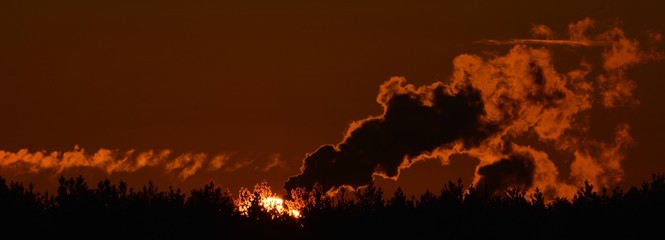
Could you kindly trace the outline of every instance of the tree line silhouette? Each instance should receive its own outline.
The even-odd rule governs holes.
[[[410,238],[432,236],[442,238],[561,239],[595,238],[636,239],[661,233],[665,215],[665,174],[653,174],[651,180],[627,189],[596,189],[588,182],[581,186],[572,199],[558,198],[547,202],[540,190],[527,196],[523,190],[511,188],[499,194],[488,195],[476,188],[462,184],[461,180],[445,184],[438,193],[427,191],[421,195],[408,197],[399,187],[390,197],[385,197],[382,189],[371,184],[354,192],[342,188],[331,198],[318,183],[308,189],[296,187],[286,199],[299,208],[300,217],[293,217],[285,212],[267,208],[260,202],[262,195],[271,187],[265,182],[257,184],[252,192],[242,188],[237,197],[212,182],[186,194],[179,189],[160,190],[151,182],[139,189],[130,188],[126,182],[113,183],[104,179],[92,187],[81,177],[60,177],[56,194],[36,192],[32,183],[26,185],[0,177],[0,227],[3,235],[20,234],[27,237],[107,238],[146,237],[152,239],[213,238],[245,238],[268,237],[281,239],[314,238],[370,237],[375,238],[405,236]],[[246,204],[244,210],[239,210],[238,203]]]

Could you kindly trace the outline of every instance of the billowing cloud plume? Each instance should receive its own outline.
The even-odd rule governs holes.
[[[620,163],[625,159],[625,150],[635,143],[629,132],[630,128],[628,124],[624,124],[617,127],[615,134],[614,140],[610,142],[606,142],[590,141],[586,148],[576,150],[574,153],[575,158],[571,165],[571,176],[575,178],[579,181],[587,181],[595,185],[606,186],[622,180],[623,170]]]
[[[287,191],[296,187],[311,187],[316,181],[329,190],[342,186],[358,187],[370,183],[376,175],[396,179],[401,170],[420,160],[435,157],[447,164],[450,154],[464,154],[479,159],[474,184],[487,186],[491,191],[499,191],[512,185],[533,191],[537,186],[549,196],[571,197],[576,185],[586,180],[602,186],[607,186],[621,181],[623,172],[621,165],[625,151],[632,143],[627,122],[617,127],[615,140],[611,142],[590,138],[588,117],[592,108],[603,109],[634,105],[633,92],[637,83],[627,77],[627,71],[635,65],[659,58],[660,54],[652,49],[642,48],[637,40],[627,38],[619,26],[612,26],[608,29],[598,29],[594,20],[587,18],[568,26],[567,39],[555,39],[553,30],[543,25],[535,25],[532,31],[539,39],[485,40],[484,43],[514,45],[503,55],[484,55],[462,54],[454,59],[452,73],[448,80],[418,87],[408,84],[404,78],[394,77],[381,85],[377,101],[383,108],[383,114],[352,123],[342,141],[335,145],[324,145],[304,158],[300,174],[289,178],[285,185]],[[554,64],[553,53],[558,45],[593,47],[599,51],[580,51],[580,54],[594,53],[600,56],[580,56],[579,64],[563,73]],[[570,176],[559,176],[559,168],[564,161],[555,162],[539,147],[544,145],[572,156],[574,160],[569,160]],[[650,38],[657,43],[659,35],[653,33]],[[517,140],[521,138],[530,138],[530,144]],[[589,62],[598,58],[601,62]]]
[[[477,146],[480,139],[492,134],[493,129],[481,123],[481,117],[484,113],[480,92],[471,88],[462,88],[454,91],[448,87],[440,84],[416,88],[412,85],[405,85],[405,78],[395,77],[382,85],[377,101],[385,108],[384,115],[354,123],[348,131],[344,141],[336,145],[324,145],[305,159],[303,174],[289,179],[285,187],[289,189],[298,186],[310,186],[317,181],[328,189],[335,186],[349,185],[356,186],[364,185],[372,181],[372,174],[379,174],[388,177],[397,177],[400,168],[409,165],[409,160],[426,152],[430,152],[442,145],[460,141],[467,147]]]

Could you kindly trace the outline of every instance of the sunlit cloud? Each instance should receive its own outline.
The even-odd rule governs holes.
[[[551,197],[560,196],[571,197],[575,191],[574,187],[587,180],[599,186],[610,186],[623,180],[622,162],[625,158],[625,152],[634,142],[630,136],[630,126],[627,122],[617,126],[616,138],[610,142],[589,137],[589,123],[586,118],[594,108],[601,109],[632,106],[640,102],[632,96],[638,82],[627,77],[627,72],[636,65],[660,58],[661,54],[652,47],[643,48],[638,40],[628,38],[620,27],[599,28],[594,20],[587,18],[568,25],[567,38],[554,39],[557,34],[546,25],[534,25],[532,32],[537,39],[483,40],[478,42],[495,45],[512,45],[504,55],[486,55],[462,54],[453,59],[453,71],[448,79],[423,86],[410,85],[404,77],[393,77],[380,86],[377,101],[383,108],[383,114],[351,123],[342,141],[338,144],[324,145],[304,158],[301,174],[292,177],[284,184],[287,190],[299,187],[310,187],[319,182],[328,190],[343,186],[360,187],[370,183],[375,175],[397,180],[401,171],[415,162],[435,157],[446,165],[451,154],[465,154],[479,160],[473,184],[487,185],[498,191],[513,185],[533,192],[537,186]],[[562,45],[578,47],[595,47],[601,51],[581,51],[578,66],[564,72],[556,68],[551,45]],[[572,170],[569,177],[560,176],[558,166],[565,163],[550,158],[543,150],[516,139],[530,137],[540,144],[574,156],[567,166]],[[652,44],[659,42],[658,34],[649,34]],[[599,56],[587,56],[583,54],[599,54]]]
[[[15,174],[34,174],[46,171],[51,171],[58,175],[67,169],[80,168],[89,168],[98,169],[110,175],[125,172],[135,172],[145,168],[161,168],[167,173],[175,173],[180,180],[185,180],[201,171],[221,171],[232,172],[249,165],[253,161],[231,161],[231,154],[218,154],[211,157],[204,153],[185,153],[173,155],[171,150],[151,150],[140,152],[133,150],[123,151],[101,148],[95,152],[89,152],[76,145],[73,150],[64,152],[56,151],[49,152],[45,151],[30,151],[26,149],[21,149],[15,152],[0,150],[0,167],[6,168],[11,167]]]
[[[165,164],[165,169],[171,171],[179,169],[178,177],[183,180],[196,173],[203,165],[203,161],[205,161],[208,156],[204,153],[186,153],[177,157],[172,161]]]
[[[280,154],[273,154],[270,159],[270,160],[265,166],[261,167],[261,171],[266,172],[270,171],[271,169],[278,168],[286,168],[286,162],[283,161],[280,157],[281,157]]]
[[[534,24],[531,29],[531,33],[536,37],[547,39],[553,39],[555,34],[554,35],[554,31],[548,26],[541,24]]]
[[[211,171],[216,171],[220,169],[228,163],[230,159],[230,155],[217,155],[211,159],[208,164],[208,170]]]
[[[605,142],[593,141],[589,142],[588,148],[577,150],[574,153],[575,158],[570,167],[572,177],[576,178],[578,182],[587,181],[596,186],[609,186],[622,180],[624,171],[622,167],[621,163],[625,158],[627,149],[636,143],[630,134],[630,127],[627,123],[617,127],[613,141]]]
[[[515,45],[519,44],[530,45],[557,45],[580,46],[611,46],[613,42],[595,41],[586,41],[566,40],[544,39],[509,39],[505,40],[480,40],[476,43],[496,45]]]
[[[254,163],[254,160],[252,160],[246,159],[248,160],[243,160],[237,161],[228,165],[227,166],[224,170],[226,172],[233,172],[250,165]]]

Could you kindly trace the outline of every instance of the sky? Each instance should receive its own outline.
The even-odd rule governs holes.
[[[0,2],[0,110],[0,177],[36,184],[36,188],[51,189],[60,175],[73,176],[81,174],[93,182],[103,178],[122,179],[138,186],[151,180],[161,187],[172,185],[184,189],[199,187],[212,180],[235,191],[266,179],[276,192],[284,191],[285,182],[308,185],[320,179],[330,187],[346,184],[356,187],[373,181],[390,192],[399,186],[412,195],[428,189],[436,191],[447,181],[462,178],[464,183],[504,182],[529,186],[552,183],[553,194],[564,194],[566,188],[591,175],[598,185],[636,185],[665,170],[665,137],[664,82],[665,70],[659,43],[665,33],[664,3],[660,1],[461,1],[104,1],[9,1]],[[491,106],[508,109],[490,95],[480,76],[488,69],[499,69],[489,75],[490,80],[511,74],[511,57],[537,58],[529,64],[550,83],[552,77],[564,85],[545,85],[559,92],[540,92],[545,98],[512,99],[515,109],[540,112],[532,118],[493,116]],[[423,105],[426,113],[394,110],[398,124],[389,125],[384,110],[403,100],[395,96],[405,96],[404,104]],[[521,123],[538,129],[539,121],[553,125],[570,124],[540,131],[518,130]],[[373,125],[376,132],[410,131],[406,134],[363,133]],[[439,96],[444,99],[440,106],[419,95]],[[529,173],[525,179],[509,167],[516,164]],[[476,106],[462,103],[481,101],[484,112],[470,112]],[[542,106],[557,104],[550,119]],[[365,143],[383,142],[374,154]],[[412,128],[432,119],[434,128]],[[591,68],[587,77],[572,76]],[[562,90],[566,98],[550,99]],[[362,166],[354,164],[365,158],[371,160]],[[555,44],[541,40],[566,40]],[[444,115],[428,115],[430,110]],[[445,138],[431,140],[433,134]],[[580,47],[573,43],[591,43]]]

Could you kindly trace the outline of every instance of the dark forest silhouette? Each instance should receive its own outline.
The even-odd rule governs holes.
[[[650,181],[644,181],[641,186],[634,186],[625,191],[621,189],[597,189],[586,182],[572,199],[559,198],[546,202],[541,191],[527,196],[523,190],[511,188],[500,194],[488,195],[459,181],[446,183],[439,192],[428,191],[419,196],[408,196],[399,188],[387,198],[381,189],[372,184],[355,192],[343,190],[333,197],[328,197],[318,183],[309,190],[297,187],[288,198],[303,205],[301,211],[302,217],[297,218],[275,211],[267,211],[259,202],[259,193],[247,191],[236,197],[212,182],[187,194],[178,189],[159,190],[150,182],[140,189],[130,189],[126,183],[121,181],[116,185],[105,179],[92,187],[80,176],[76,178],[61,177],[56,194],[35,192],[33,184],[10,182],[0,176],[0,229],[5,236],[16,233],[26,237],[111,238],[127,238],[146,237],[150,239],[225,238],[243,238],[270,237],[280,239],[372,236],[371,238],[404,236],[417,237],[455,238],[459,237],[513,239],[573,239],[588,238],[637,239],[661,232],[665,210],[665,174],[654,174]],[[240,212],[234,203],[238,198],[251,199],[251,204],[245,213]]]

